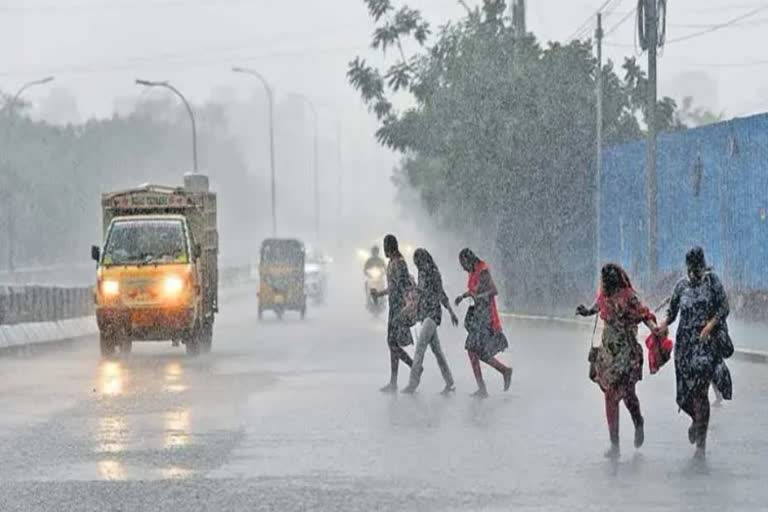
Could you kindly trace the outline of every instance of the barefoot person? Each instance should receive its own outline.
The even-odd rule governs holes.
[[[387,268],[387,280],[388,288],[384,290],[372,290],[371,293],[374,298],[388,296],[389,310],[387,340],[389,349],[391,373],[389,383],[380,390],[385,393],[397,393],[397,384],[399,364],[401,361],[411,368],[413,361],[403,347],[413,344],[413,340],[410,327],[403,322],[402,311],[406,304],[406,294],[412,286],[407,264],[399,249],[399,245],[396,237],[390,234],[384,238],[384,252],[389,261]]]
[[[460,252],[459,259],[461,267],[469,274],[467,291],[456,299],[455,303],[457,307],[464,299],[473,298],[474,304],[468,312],[465,323],[468,333],[465,345],[477,384],[479,389],[471,396],[485,399],[488,395],[480,365],[481,361],[497,370],[503,376],[503,387],[506,392],[510,388],[512,369],[503,364],[495,355],[503,351],[509,346],[507,340],[502,330],[502,326],[496,303],[497,289],[491,276],[489,266],[481,260],[469,249],[465,248]]]
[[[458,319],[451,307],[450,302],[444,289],[441,274],[430,253],[422,247],[414,252],[414,263],[418,270],[418,283],[417,290],[418,298],[416,319],[421,322],[421,328],[418,335],[408,386],[401,391],[405,393],[414,393],[418,387],[423,369],[423,361],[427,347],[430,347],[440,368],[445,384],[442,394],[446,395],[454,392],[454,381],[449,366],[442,349],[437,331],[442,319],[442,307],[446,308],[450,315],[451,321],[454,326],[458,325]]]
[[[577,314],[584,316],[592,316],[598,313],[604,324],[601,344],[597,352],[595,380],[605,394],[605,408],[611,446],[606,453],[606,457],[616,457],[620,454],[619,437],[619,403],[623,401],[632,418],[635,429],[635,447],[639,448],[644,443],[644,422],[635,388],[638,381],[642,379],[643,350],[637,339],[638,324],[642,322],[652,329],[656,329],[651,312],[638,298],[625,271],[616,264],[606,264],[601,271],[600,287],[596,303],[590,309],[581,304],[577,309]]]

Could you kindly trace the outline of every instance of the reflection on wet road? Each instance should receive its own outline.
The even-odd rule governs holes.
[[[675,411],[672,368],[640,383],[639,393],[646,418],[647,445],[639,452],[632,450],[629,418],[622,416],[624,456],[614,464],[601,458],[607,444],[600,392],[586,380],[585,348],[591,332],[579,327],[522,323],[508,324],[516,371],[511,392],[501,393],[501,379],[487,370],[491,399],[480,403],[466,396],[474,389],[459,330],[442,327],[444,346],[457,378],[458,394],[447,399],[438,395],[443,383],[429,353],[423,383],[416,396],[382,396],[377,389],[388,378],[383,326],[356,309],[316,311],[307,321],[256,321],[252,300],[230,305],[217,326],[215,352],[209,356],[189,360],[180,349],[164,344],[137,344],[129,358],[100,362],[96,340],[28,357],[0,359],[0,461],[0,510],[107,510],[116,503],[123,510],[580,510],[754,510],[766,508],[768,489],[762,484],[768,465],[768,412],[759,405],[768,393],[766,367],[733,362],[737,400],[714,411],[709,462],[694,466],[685,436],[687,422]]]

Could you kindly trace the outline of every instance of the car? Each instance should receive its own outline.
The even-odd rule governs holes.
[[[327,266],[331,261],[320,250],[313,248],[308,248],[306,255],[305,268],[305,288],[307,297],[317,304],[321,304],[325,302],[327,291]]]

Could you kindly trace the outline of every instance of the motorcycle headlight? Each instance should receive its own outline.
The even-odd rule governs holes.
[[[184,287],[184,282],[180,277],[176,276],[167,276],[163,282],[163,290],[166,296],[175,296],[179,294],[183,291]]]
[[[113,297],[119,294],[120,288],[119,282],[115,280],[104,280],[101,284],[101,289],[102,293],[106,296]]]
[[[379,279],[382,275],[382,270],[378,268],[371,268],[373,269],[369,269],[368,274],[370,278],[375,279]]]

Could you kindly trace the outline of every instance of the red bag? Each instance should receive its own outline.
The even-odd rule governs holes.
[[[670,360],[673,348],[673,342],[670,338],[660,339],[652,333],[646,339],[645,344],[648,350],[648,361],[650,373],[655,374]],[[656,320],[654,316],[654,321]]]
[[[661,340],[652,333],[651,333],[646,340],[645,344],[648,350],[648,361],[650,373],[655,374],[670,360],[673,348],[673,342],[668,338]]]

